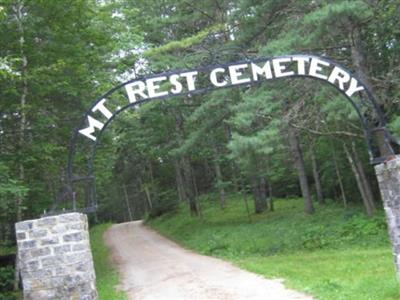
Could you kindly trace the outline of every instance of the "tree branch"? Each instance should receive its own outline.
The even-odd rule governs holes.
[[[364,136],[363,135],[350,132],[346,131],[330,131],[324,132],[308,128],[291,123],[289,125],[297,129],[303,130],[316,135],[326,136],[339,135],[347,136],[349,137],[364,138]]]

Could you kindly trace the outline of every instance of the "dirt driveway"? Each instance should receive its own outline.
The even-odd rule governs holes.
[[[268,280],[249,272],[240,269],[228,263],[218,259],[197,254],[183,248],[171,241],[161,236],[138,221],[114,225],[106,232],[104,238],[112,252],[112,260],[116,263],[121,274],[121,289],[128,293],[129,299],[136,300],[233,300],[247,299],[290,300],[294,299],[309,300],[313,298],[287,289],[278,280]]]

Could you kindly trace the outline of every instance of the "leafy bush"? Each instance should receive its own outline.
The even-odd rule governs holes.
[[[13,290],[14,280],[14,267],[10,266],[6,266],[8,267],[1,267],[0,270],[0,293],[8,292]]]
[[[307,227],[301,237],[303,249],[312,250],[327,248],[333,248],[350,243],[362,243],[359,241],[364,241],[366,243],[382,236],[386,239],[386,236],[382,235],[386,230],[386,222],[383,215],[379,215],[373,218],[369,218],[359,213],[349,212],[344,215],[345,222],[336,223],[335,226],[317,225]]]
[[[217,255],[217,254],[222,252],[222,253],[227,251],[229,247],[228,243],[224,240],[223,236],[222,236],[218,234],[212,234],[207,241],[206,247],[201,252],[210,255]]]
[[[176,212],[177,211],[179,206],[179,202],[177,200],[176,194],[174,190],[169,190],[167,191],[158,193],[158,197],[156,201],[153,202],[153,205],[151,210],[149,214],[149,218],[153,218],[158,217],[164,214]]]
[[[306,230],[302,237],[302,244],[303,248],[310,250],[317,249],[321,249],[330,244],[331,238],[325,234],[324,233],[324,228],[323,226],[320,226],[316,227],[310,227],[312,228]]]
[[[384,216],[382,215],[372,218],[368,218],[362,215],[356,215],[345,223],[341,229],[341,237],[350,237],[355,239],[366,236],[372,236],[381,234],[382,232],[386,230],[387,226]]]

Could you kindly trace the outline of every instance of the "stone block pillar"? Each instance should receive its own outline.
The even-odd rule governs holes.
[[[43,300],[50,299],[87,300],[98,299],[95,284],[95,274],[89,240],[87,216],[79,213],[70,213],[60,215],[46,217],[39,219],[20,222],[15,225],[16,231],[19,265],[25,300]]]
[[[397,155],[396,158],[385,163],[375,166],[375,170],[377,177],[387,219],[389,233],[392,244],[395,265],[398,279],[400,279],[400,155]]]

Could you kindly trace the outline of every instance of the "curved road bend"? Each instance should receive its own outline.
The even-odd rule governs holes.
[[[278,280],[269,280],[255,274],[240,269],[227,262],[214,258],[197,254],[183,248],[143,225],[141,221],[132,222],[114,225],[106,232],[104,236],[106,243],[111,250],[113,262],[117,264],[121,277],[121,289],[127,292],[129,299],[136,300],[254,300],[258,299],[269,300],[312,300],[312,298],[301,293],[286,289]]]

